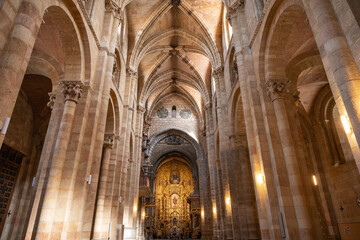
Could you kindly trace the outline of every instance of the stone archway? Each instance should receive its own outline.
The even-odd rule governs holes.
[[[211,221],[212,211],[211,203],[210,190],[208,179],[208,169],[207,162],[204,156],[202,148],[199,142],[182,129],[170,128],[155,134],[150,138],[150,144],[148,153],[149,157],[147,161],[153,166],[150,172],[155,173],[164,160],[171,158],[182,158],[191,168],[194,181],[194,193],[191,195],[195,198],[191,200],[195,205],[196,199],[200,199],[196,214],[193,213],[194,218],[198,217],[201,222],[201,229],[203,232],[210,231],[211,225],[208,223]],[[155,190],[154,185],[156,177],[154,173],[150,178],[151,188]],[[168,144],[165,151],[161,151],[161,145]],[[182,149],[176,142],[182,142],[182,144],[187,146]],[[183,150],[187,148],[187,152]]]

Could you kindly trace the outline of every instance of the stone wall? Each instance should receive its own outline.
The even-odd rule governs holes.
[[[181,97],[177,95],[173,94],[165,98],[159,102],[151,113],[151,119],[150,136],[161,131],[165,129],[175,128],[179,128],[185,130],[191,135],[195,136],[195,138],[199,138],[199,118],[194,108],[190,105],[188,101]],[[190,110],[191,116],[188,118],[184,118],[180,116],[180,112],[185,109]],[[164,110],[164,118],[160,118],[158,115],[158,111],[163,108],[167,110],[167,118],[165,112]],[[176,118],[172,118],[172,109],[174,105],[176,108]]]
[[[32,109],[30,104],[25,93],[21,91],[18,97],[11,119],[6,136],[5,141],[4,139],[5,144],[22,153],[29,157],[31,153],[32,149],[33,128],[34,126]]]

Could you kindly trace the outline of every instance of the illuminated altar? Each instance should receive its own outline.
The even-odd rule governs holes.
[[[190,206],[188,202],[188,199],[194,191],[194,181],[191,168],[186,161],[179,158],[172,158],[162,163],[158,168],[156,174],[156,178],[154,186],[155,208],[155,228],[164,235],[181,234],[190,234],[192,225],[191,218]]]

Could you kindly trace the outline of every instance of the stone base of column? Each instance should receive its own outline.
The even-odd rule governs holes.
[[[137,238],[137,228],[135,227],[125,227],[124,230],[124,238],[122,239],[127,240],[136,240]]]
[[[116,227],[116,240],[123,240],[124,238],[124,225],[122,224],[117,224]]]

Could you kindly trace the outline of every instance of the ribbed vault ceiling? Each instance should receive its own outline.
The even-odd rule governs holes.
[[[191,0],[158,0],[154,1],[142,0],[133,0],[128,4],[126,13],[128,21],[128,41],[130,51],[129,60],[129,67],[138,72],[138,84],[139,103],[149,110],[155,106],[163,97],[173,94],[180,94],[190,101],[194,107],[200,111],[205,103],[210,101],[209,95],[212,69],[221,65],[220,54],[223,10],[223,6],[221,0],[209,0],[205,1]]]

